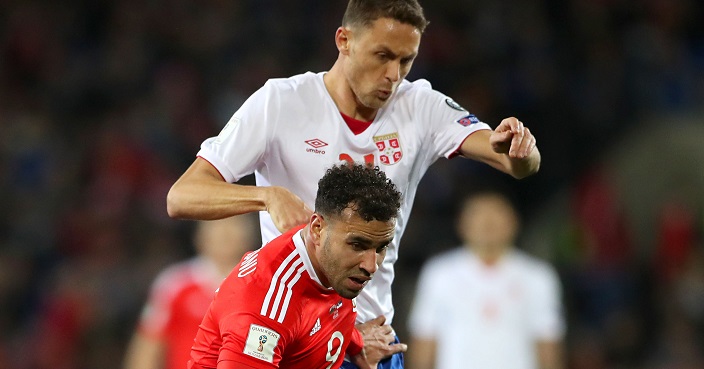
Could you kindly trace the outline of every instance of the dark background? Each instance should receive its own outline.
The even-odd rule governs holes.
[[[458,244],[453,230],[453,206],[467,189],[488,183],[510,189],[525,222],[519,246],[552,262],[561,274],[568,325],[567,348],[569,368],[704,368],[704,258],[702,254],[704,163],[702,107],[704,92],[704,3],[694,0],[535,0],[461,1],[435,0],[423,2],[430,23],[409,79],[425,78],[491,126],[508,116],[518,116],[536,135],[543,159],[539,174],[518,182],[479,164],[464,159],[442,160],[433,166],[421,183],[410,225],[402,241],[394,298],[398,309],[394,324],[402,340],[408,340],[405,323],[418,269],[427,257]],[[191,222],[170,220],[165,213],[165,196],[170,186],[193,160],[202,140],[216,134],[240,104],[269,78],[329,69],[337,56],[333,38],[346,4],[341,1],[208,0],[28,1],[0,1],[0,368],[118,368],[151,280],[163,266],[191,255]]]

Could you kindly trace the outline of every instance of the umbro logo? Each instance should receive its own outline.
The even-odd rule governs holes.
[[[317,138],[313,139],[307,140],[304,142],[306,143],[314,148],[318,148],[323,147],[328,145],[327,143]]]
[[[327,143],[317,138],[316,138],[304,141],[307,144],[312,147],[310,147],[306,148],[306,152],[308,152],[318,154],[325,154],[325,150],[321,150],[319,149],[328,145]]]
[[[321,329],[321,325],[320,320],[318,317],[314,326],[311,331],[309,336],[311,336],[316,333]]]

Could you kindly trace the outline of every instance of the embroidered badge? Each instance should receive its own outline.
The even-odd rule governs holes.
[[[251,324],[243,352],[248,355],[264,361],[272,363],[274,356],[274,349],[276,346],[280,337],[280,334],[268,328],[260,326],[255,324]]]
[[[470,114],[464,117],[463,117],[456,121],[456,122],[465,127],[479,122],[478,118],[472,114]]]
[[[468,111],[465,109],[452,99],[450,98],[446,98],[445,101],[446,104],[451,108],[455,110],[462,111]]]
[[[394,133],[378,136],[374,136],[373,139],[379,152],[379,160],[382,164],[389,165],[395,164],[401,160],[403,155],[398,133],[394,131]]]

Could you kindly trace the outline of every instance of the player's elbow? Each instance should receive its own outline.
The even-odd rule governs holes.
[[[167,213],[170,218],[177,219],[181,219],[186,218],[185,207],[181,198],[180,194],[176,185],[174,185],[169,191],[166,198],[166,207]]]

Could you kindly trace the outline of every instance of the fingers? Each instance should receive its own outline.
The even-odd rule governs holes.
[[[509,156],[513,158],[517,158],[522,159],[528,157],[535,147],[536,145],[536,140],[528,128],[524,128],[524,132],[522,136],[518,137],[514,136],[511,145],[509,152]]]
[[[536,140],[528,128],[519,120],[517,118],[511,117],[503,120],[500,125],[503,127],[501,132],[505,135],[510,135],[511,143],[508,154],[512,158],[522,159],[528,157],[535,147],[536,145]]]
[[[402,352],[406,352],[407,350],[407,345],[402,343],[398,343],[400,344],[393,344],[389,346],[389,351],[390,355],[391,355]]]
[[[385,316],[383,315],[381,315],[377,317],[368,322],[370,322],[375,325],[379,325],[379,326],[383,325],[385,321]]]
[[[308,222],[313,212],[299,197],[282,187],[273,186],[269,188],[267,199],[267,209],[275,225],[279,231],[283,233],[294,227]]]

